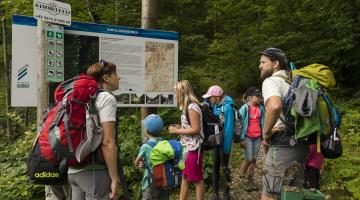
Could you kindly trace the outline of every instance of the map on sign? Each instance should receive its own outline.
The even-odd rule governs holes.
[[[162,92],[171,91],[174,86],[173,74],[174,68],[174,44],[157,42],[146,42],[145,45],[145,92]]]

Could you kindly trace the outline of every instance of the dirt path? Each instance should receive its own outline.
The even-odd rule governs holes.
[[[245,180],[240,178],[239,175],[240,166],[243,159],[243,151],[238,143],[233,146],[235,150],[234,150],[232,154],[231,169],[231,175],[232,179],[231,188],[231,194],[232,200],[253,200],[260,199],[261,194],[262,178],[262,168],[264,161],[265,156],[263,148],[261,146],[256,165],[255,172],[255,178],[254,176],[255,181],[258,186],[259,190],[257,191],[248,192],[244,190],[244,185]],[[179,200],[179,190],[171,192],[170,200]],[[189,200],[195,200],[195,192],[193,187],[189,192],[188,197]],[[206,192],[205,197],[206,200],[210,199],[211,192],[209,188],[206,188]]]
[[[263,150],[262,146],[261,146],[256,165],[254,177],[255,182],[260,190],[256,191],[248,192],[244,190],[244,188],[245,180],[240,178],[239,173],[240,169],[240,165],[237,163],[235,167],[233,164],[232,171],[232,176],[231,193],[232,199],[237,200],[251,200],[260,199],[261,194],[262,178],[262,167],[264,162],[265,156],[264,150]],[[242,150],[240,153],[242,154]]]

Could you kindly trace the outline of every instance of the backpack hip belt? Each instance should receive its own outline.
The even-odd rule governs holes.
[[[296,143],[290,142],[295,139],[293,139],[293,133],[292,135],[287,131],[284,131],[277,133],[271,136],[270,140],[270,144],[273,146],[276,146],[287,147],[293,146],[297,143],[294,141]]]

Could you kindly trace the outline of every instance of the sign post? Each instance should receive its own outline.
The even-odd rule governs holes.
[[[71,8],[70,4],[60,2],[51,0],[34,0],[33,7],[34,13],[34,17],[39,20],[37,21],[38,57],[38,63],[37,86],[38,91],[37,104],[37,127],[41,127],[43,113],[49,102],[48,95],[49,90],[48,87],[48,81],[55,82],[60,82],[64,80],[64,52],[63,27],[56,25],[46,23],[45,21],[52,23],[67,25],[71,25]],[[46,31],[46,37],[44,36]]]

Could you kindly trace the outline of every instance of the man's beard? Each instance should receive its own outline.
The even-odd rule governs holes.
[[[269,70],[267,71],[261,71],[261,75],[260,73],[261,77],[262,81],[263,80],[271,76],[272,76],[273,72],[274,71]]]

